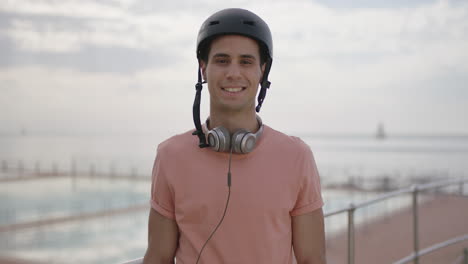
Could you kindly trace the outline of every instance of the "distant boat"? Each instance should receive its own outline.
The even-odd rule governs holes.
[[[382,123],[379,123],[377,128],[376,137],[377,139],[382,140],[386,138],[387,137],[385,131],[384,132],[384,127]]]

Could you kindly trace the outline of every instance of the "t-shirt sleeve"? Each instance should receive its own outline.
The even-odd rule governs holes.
[[[299,161],[298,167],[300,168],[300,173],[301,177],[299,189],[297,198],[294,209],[290,213],[291,216],[295,216],[305,214],[311,212],[320,208],[323,206],[323,202],[321,194],[321,188],[319,175],[315,160],[313,156],[312,152],[308,146],[304,144],[304,149],[303,154]]]
[[[150,203],[152,208],[162,215],[170,219],[175,220],[174,193],[169,183],[164,161],[164,155],[159,147],[154,164],[152,174],[151,197]]]

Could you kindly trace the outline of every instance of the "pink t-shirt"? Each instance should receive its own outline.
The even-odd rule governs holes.
[[[293,264],[291,217],[311,212],[323,206],[318,171],[310,148],[299,138],[285,135],[265,125],[263,134],[254,150],[248,154],[233,154],[231,167],[232,181],[230,201],[224,221],[204,249],[199,263],[210,264],[216,263],[233,264],[259,263],[278,264]],[[222,217],[228,193],[227,180],[229,153],[220,153],[207,148],[199,149],[198,138],[192,135],[191,131],[172,137],[159,145],[153,172],[151,207],[164,216],[176,221],[180,232],[179,245],[175,255],[178,264],[194,264],[201,248]]]

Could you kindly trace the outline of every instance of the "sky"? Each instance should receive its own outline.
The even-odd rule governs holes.
[[[197,63],[195,53],[195,44],[199,27],[208,16],[222,8],[239,7],[251,10],[263,18],[270,26],[274,41],[273,65],[270,75],[271,84],[261,112],[263,122],[283,132],[300,134],[353,133],[373,134],[382,122],[387,133],[436,134],[468,134],[468,1],[444,0],[393,1],[375,0],[344,1],[332,0],[308,0],[230,1],[229,6],[214,0],[192,1],[114,0],[4,0],[0,4],[0,133],[18,133],[23,130],[29,133],[97,134],[159,134],[163,136],[183,132],[193,127],[191,110],[195,92]],[[205,88],[202,100],[202,121],[208,116],[208,92]]]

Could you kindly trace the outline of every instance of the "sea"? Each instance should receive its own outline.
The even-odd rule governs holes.
[[[17,134],[0,134],[0,262],[8,258],[19,259],[36,263],[119,263],[144,256],[147,244],[147,233],[151,171],[156,153],[156,148],[162,138],[149,134],[127,135],[73,135],[29,134],[24,132]],[[468,135],[430,135],[404,134],[379,137],[369,134],[298,134],[311,148],[321,177],[325,213],[377,197],[386,191],[405,187],[415,184],[446,179],[468,178]],[[410,204],[412,197],[402,196],[356,212],[356,220],[358,224],[374,218],[385,216]],[[326,217],[326,229],[327,237],[346,230],[346,215]],[[53,221],[59,219],[68,219],[74,216],[87,216],[102,212],[110,212],[122,209],[120,213],[80,218],[70,221]],[[50,177],[25,178],[20,176],[40,174]],[[139,206],[145,209],[124,211]]]

